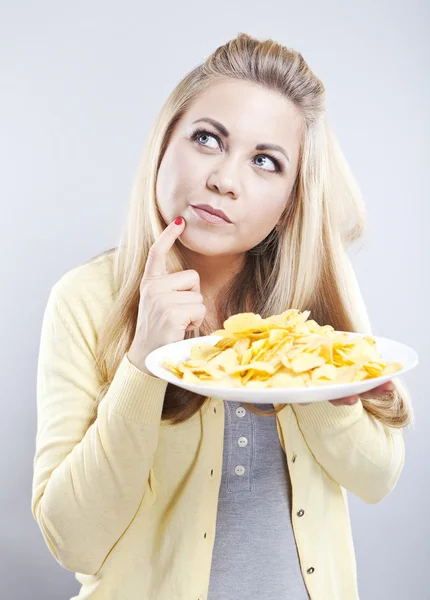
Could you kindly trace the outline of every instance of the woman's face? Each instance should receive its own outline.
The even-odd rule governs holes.
[[[156,189],[158,206],[166,225],[179,215],[185,218],[186,227],[179,241],[190,250],[204,256],[239,255],[255,246],[267,236],[277,223],[289,198],[297,174],[302,118],[295,106],[279,94],[251,83],[232,80],[225,80],[214,84],[198,97],[174,129],[160,167]],[[208,214],[192,207],[201,204],[223,211],[230,221],[208,222],[204,217]],[[278,145],[278,149],[256,148],[264,144]]]

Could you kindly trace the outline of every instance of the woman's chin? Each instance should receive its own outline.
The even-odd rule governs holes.
[[[223,240],[218,232],[200,231],[192,230],[192,227],[187,226],[183,234],[180,236],[179,241],[182,245],[190,251],[205,256],[217,256],[234,253],[234,251],[227,242],[228,240]]]

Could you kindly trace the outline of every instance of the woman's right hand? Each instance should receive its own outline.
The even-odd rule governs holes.
[[[167,254],[177,239],[183,232],[185,228],[185,222],[182,217],[181,224],[177,224],[178,219],[170,223],[151,247],[140,284],[140,297],[135,335],[127,355],[130,362],[139,369],[147,374],[151,375],[145,365],[146,356],[154,350],[166,344],[183,340],[186,331],[201,326],[206,314],[206,309],[200,289],[200,277],[196,270],[187,270],[171,274],[167,274],[166,263]]]

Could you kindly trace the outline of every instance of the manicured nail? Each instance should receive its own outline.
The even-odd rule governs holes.
[[[180,224],[181,226],[183,222],[183,218],[181,217],[179,217],[175,219],[174,223],[179,226]]]

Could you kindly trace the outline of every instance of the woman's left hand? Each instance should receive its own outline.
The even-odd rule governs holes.
[[[362,394],[350,396],[335,400],[328,401],[335,406],[353,405],[358,402],[359,398],[370,399],[374,398],[377,396],[383,395],[393,391],[395,388],[394,384],[390,381],[387,382],[368,391]],[[301,405],[306,405],[311,403],[301,403]]]
[[[366,399],[371,399],[377,396],[383,395],[390,392],[394,390],[395,388],[394,384],[390,381],[387,382],[364,393],[359,395],[355,395],[335,400],[330,401],[330,403],[336,406],[348,405],[352,405],[359,401],[359,397]]]

